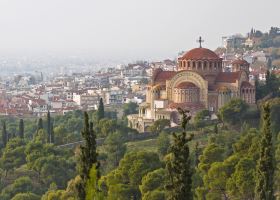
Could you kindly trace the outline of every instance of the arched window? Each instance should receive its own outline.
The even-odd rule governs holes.
[[[198,70],[201,70],[201,62],[199,60],[198,65]]]

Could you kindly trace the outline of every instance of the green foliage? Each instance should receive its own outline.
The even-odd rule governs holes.
[[[218,113],[224,123],[227,123],[231,125],[241,125],[242,123],[241,124],[244,115],[246,112],[248,108],[248,106],[243,100],[239,99],[233,99],[222,107],[222,108],[219,109],[219,113]]]
[[[280,98],[275,98],[273,99],[269,101],[268,101],[271,106],[271,112],[270,116],[271,126],[271,130],[273,137],[273,139],[276,139],[277,137],[277,135],[280,131]]]
[[[42,129],[43,129],[43,122],[42,118],[39,118],[37,128],[37,132]]]
[[[87,181],[90,177],[90,171],[94,163],[97,171],[99,167],[99,162],[97,161],[97,157],[98,155],[96,149],[97,148],[96,141],[96,135],[94,131],[93,130],[93,124],[89,122],[89,118],[87,112],[85,112],[84,115],[84,128],[82,132],[81,133],[85,141],[85,144],[80,146],[79,165],[79,172],[81,179],[82,180],[80,185],[77,185],[77,186],[79,193],[79,199],[84,200],[86,196],[85,190]]]
[[[4,121],[2,125],[2,138],[3,146],[5,147],[8,141],[8,136],[6,128],[6,122]]]
[[[103,98],[100,98],[99,104],[97,112],[97,121],[99,121],[105,117],[105,113],[104,109]]]
[[[276,142],[275,158],[275,167],[276,165],[275,172],[275,177],[274,181],[275,185],[274,183],[275,189],[276,191],[280,191],[280,185],[278,184],[280,181],[280,134],[278,134],[277,143]]]
[[[260,200],[265,199],[270,200],[274,199],[273,182],[274,170],[273,159],[272,138],[272,134],[270,128],[271,123],[270,122],[270,106],[267,102],[263,107],[262,120],[262,129],[261,133],[260,152],[260,157],[258,161],[256,172],[256,182],[255,195],[256,199]]]
[[[155,190],[151,192],[149,192],[143,196],[142,200],[164,200],[166,199],[165,194],[165,192],[161,190]]]
[[[40,142],[46,144],[44,143],[48,143],[48,136],[47,132],[43,129],[39,129],[34,135],[34,141],[36,142]]]
[[[128,103],[123,105],[123,116],[126,117],[127,115],[134,114],[138,113],[138,107],[137,103],[131,102]]]
[[[205,124],[208,116],[208,118],[210,118],[210,114],[209,110],[203,110],[197,113],[196,114],[194,118],[194,123],[196,127],[203,127]]]
[[[152,171],[161,167],[161,163],[157,154],[152,152],[138,151],[140,152],[133,152],[126,154],[120,162],[119,167],[114,170],[104,177],[106,185],[108,189],[108,199],[129,199],[132,197],[136,199],[140,199],[141,193],[140,195],[139,186],[143,176]]]
[[[42,181],[44,185],[48,186],[50,183],[54,182],[61,188],[65,187],[68,180],[74,176],[75,165],[73,164],[73,160],[69,159],[67,152],[57,149],[54,145],[50,144],[43,144],[40,142],[31,142],[27,144],[25,151],[27,163],[28,168],[38,173],[38,179]]]
[[[39,164],[41,179],[44,184],[44,185],[48,185],[53,182],[55,182],[60,188],[64,188],[66,185],[67,180],[68,180],[73,177],[74,172],[75,173],[74,169],[75,169],[73,164],[64,158],[60,156],[51,155],[49,156],[38,159],[36,163],[38,166]]]
[[[27,192],[29,193],[19,193],[14,196],[11,200],[39,200],[41,199],[40,196],[33,193]]]
[[[160,156],[162,156],[162,157],[166,155],[170,146],[170,141],[169,134],[165,133],[166,132],[162,132],[159,135],[158,139],[157,137],[157,150]]]
[[[266,79],[265,83],[260,83],[257,79],[255,83],[256,87],[256,100],[260,100],[261,99],[268,95],[270,95],[273,97],[279,97],[280,95],[279,86],[280,88],[280,79],[273,73],[272,73],[268,70],[267,69],[266,75]]]
[[[235,170],[231,177],[227,182],[227,189],[230,197],[234,197],[238,199],[254,199],[254,192],[255,182],[254,178],[255,172],[255,167],[256,163],[253,159],[248,157],[243,157],[245,158],[240,159],[236,166],[235,165]]]
[[[203,151],[202,155],[199,158],[200,163],[199,161],[198,169],[202,172],[206,173],[210,168],[211,164],[215,162],[219,162],[223,160],[223,157],[224,149],[220,147],[214,143],[210,143]]]
[[[60,125],[56,127],[53,130],[55,137],[55,144],[64,144],[68,142],[69,142],[68,139],[67,135],[68,137],[68,135],[66,127],[64,125]]]
[[[135,187],[125,184],[113,184],[115,185],[110,185],[109,188],[107,200],[127,200],[136,199],[140,199],[139,196],[139,192]]]
[[[164,187],[167,182],[167,171],[164,169],[160,168],[160,169],[155,170],[147,174],[142,178],[141,185],[139,186],[143,200],[156,199],[165,199],[165,194]]]
[[[22,140],[24,137],[24,124],[23,119],[20,119],[19,126],[19,136]]]
[[[190,152],[188,144],[192,139],[192,136],[187,138],[186,133],[186,127],[189,122],[191,118],[188,110],[177,109],[182,116],[182,122],[181,127],[183,128],[183,132],[177,135],[173,132],[173,142],[170,148],[170,152],[171,154],[169,158],[166,163],[166,168],[168,172],[169,176],[169,181],[166,187],[168,191],[168,199],[173,200],[189,199],[193,199],[192,190],[191,192],[192,184],[192,170],[190,164]]]
[[[152,133],[158,134],[163,131],[163,129],[167,128],[165,127],[170,127],[170,120],[166,119],[158,119],[160,120],[156,120],[153,125],[148,128],[148,131]]]
[[[17,179],[14,182],[3,189],[0,195],[0,199],[3,200],[9,200],[13,198],[16,194],[20,193],[35,192],[36,190],[36,189],[33,184],[31,179],[28,177],[21,177]]]
[[[203,151],[202,155],[199,158],[200,162],[196,170],[195,176],[193,177],[195,181],[193,187],[195,190],[195,195],[197,199],[253,199],[254,194],[256,161],[259,156],[258,148],[259,142],[259,132],[255,129],[246,129],[246,130],[237,141],[231,139],[228,145],[223,145],[223,143],[230,139],[226,137],[222,140],[218,139],[214,140],[210,140],[208,144]],[[224,153],[230,144],[233,146],[231,153],[227,154]],[[222,132],[218,135],[220,136],[226,134]]]
[[[133,152],[126,154],[122,160],[121,160],[118,168],[110,173],[109,174],[108,176],[113,178],[109,181],[109,186],[112,180],[113,183],[114,181],[124,183],[129,183],[133,185],[139,185],[141,182],[142,177],[149,172],[158,168],[162,165],[157,154],[156,153],[141,151],[139,152]]]
[[[47,142],[50,143],[51,141],[51,118],[49,110],[48,109],[47,118]]]
[[[95,166],[94,164],[90,171],[90,177],[87,181],[86,186],[86,200],[91,200],[95,199],[97,200],[101,200],[105,199],[104,194],[101,192],[100,187],[98,184],[99,176],[99,172],[97,170],[96,164]]]
[[[109,169],[113,169],[119,165],[119,162],[123,157],[126,151],[126,146],[124,142],[125,142],[126,138],[126,133],[120,132],[121,131],[117,131],[108,135],[108,136],[105,141],[104,145],[104,149],[106,153],[107,157],[106,161],[107,163],[107,168]]]
[[[101,119],[100,121],[99,119],[98,125],[99,135],[103,137],[105,137],[109,135],[109,134],[118,130],[119,126],[116,120],[106,119]]]
[[[12,138],[7,144],[3,151],[3,154],[0,161],[1,161],[1,168],[5,170],[7,176],[7,172],[19,167],[25,163],[25,156],[24,151],[25,147],[25,143],[22,139],[18,138]]]

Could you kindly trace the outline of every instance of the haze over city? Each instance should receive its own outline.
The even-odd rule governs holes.
[[[255,1],[245,1],[239,0],[233,1],[213,0],[191,1],[181,0],[144,0],[140,1],[126,0],[92,0],[58,0],[39,1],[35,0],[2,0],[0,4],[0,25],[1,29],[0,46],[0,55],[59,55],[84,55],[101,60],[111,59],[122,60],[129,60],[148,59],[155,60],[167,58],[176,58],[178,52],[198,46],[196,39],[201,35],[205,41],[203,46],[214,49],[221,45],[221,36],[237,33],[246,34],[253,27],[260,30],[267,30],[272,26],[280,26],[279,0]]]

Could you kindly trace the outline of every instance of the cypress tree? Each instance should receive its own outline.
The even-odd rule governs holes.
[[[103,98],[100,98],[99,104],[97,112],[97,121],[99,121],[105,117],[105,113],[104,109]]]
[[[51,143],[51,119],[49,110],[48,109],[47,118],[47,131],[48,137],[47,142],[50,143]]]
[[[50,135],[50,143],[54,143],[55,141],[54,142],[55,138],[54,140],[54,134],[53,123],[51,123],[51,125],[50,132],[51,130]]]
[[[273,181],[274,167],[273,163],[272,134],[270,128],[271,130],[270,111],[270,107],[269,103],[265,103],[264,107],[263,105],[262,122],[261,138],[260,145],[260,156],[257,164],[256,173],[256,180],[255,195],[257,200],[274,200]]]
[[[84,127],[81,133],[84,139],[84,144],[80,146],[79,167],[79,172],[81,179],[81,183],[76,186],[79,193],[79,195],[78,193],[79,199],[84,200],[86,195],[85,188],[86,188],[86,184],[90,177],[90,171],[94,164],[94,167],[95,165],[97,172],[99,168],[99,163],[97,159],[98,153],[97,155],[96,147],[97,149],[96,140],[96,135],[94,131],[93,130],[93,122],[89,123],[89,118],[87,112],[85,112],[84,115]],[[98,179],[100,176],[98,172],[98,174]]]
[[[43,129],[43,122],[42,118],[39,118],[38,124],[37,127],[37,132],[41,129]]]
[[[173,200],[191,200],[193,197],[191,190],[192,186],[192,172],[190,164],[190,152],[188,142],[192,140],[192,136],[188,137],[186,135],[186,127],[191,118],[189,111],[178,108],[178,112],[182,115],[182,121],[181,125],[183,132],[179,134],[173,133],[173,143],[170,149],[171,157],[166,163],[166,167],[168,172],[169,184],[165,187],[168,191],[168,199]]]
[[[24,123],[23,119],[20,119],[19,126],[19,137],[23,139],[24,137]]]
[[[6,145],[8,141],[8,136],[6,128],[6,124],[7,123],[3,122],[2,127],[2,139],[4,147],[6,147]]]

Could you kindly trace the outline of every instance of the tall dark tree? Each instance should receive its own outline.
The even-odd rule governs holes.
[[[256,173],[256,184],[255,191],[256,199],[259,200],[274,200],[273,181],[274,169],[273,160],[273,156],[272,135],[271,131],[270,110],[270,105],[269,103],[265,103],[263,107],[262,120],[262,126],[261,135],[262,133],[260,144],[260,156],[257,164]]]
[[[53,123],[51,123],[51,125],[50,132],[51,130],[50,135],[50,143],[54,143],[55,141],[53,140],[55,140],[54,136],[54,132]]]
[[[47,118],[47,131],[48,137],[47,142],[50,143],[51,141],[51,119],[49,110],[48,109]]]
[[[89,118],[87,112],[85,112],[84,115],[84,127],[81,133],[84,139],[84,144],[80,146],[79,167],[79,172],[81,179],[81,183],[77,185],[77,190],[78,188],[79,193],[78,195],[80,200],[84,200],[86,195],[85,188],[86,188],[86,184],[90,177],[90,171],[94,164],[95,168],[96,166],[97,173],[99,168],[99,163],[97,159],[98,154],[96,150],[97,146],[96,141],[96,135],[94,131],[93,130],[93,122],[89,123]],[[97,178],[101,177],[100,176],[98,172]]]
[[[43,129],[43,122],[42,118],[39,118],[37,128],[37,132],[41,129]]]
[[[192,135],[187,138],[186,127],[191,118],[189,111],[178,108],[178,112],[182,115],[182,120],[181,127],[183,128],[183,132],[179,134],[173,133],[173,143],[170,149],[171,157],[167,162],[166,165],[169,175],[169,184],[165,187],[168,191],[168,199],[173,200],[189,200],[193,199],[192,190],[191,192],[192,184],[192,172],[190,162],[190,152],[189,148],[188,143],[192,139]]]
[[[23,139],[24,137],[24,123],[23,119],[20,119],[19,126],[19,137]]]
[[[7,123],[3,122],[2,127],[2,141],[5,148],[6,146],[6,145],[8,141],[8,134],[6,128],[6,124]]]
[[[105,117],[105,113],[104,108],[103,98],[100,98],[99,104],[97,112],[97,121],[99,121]]]

